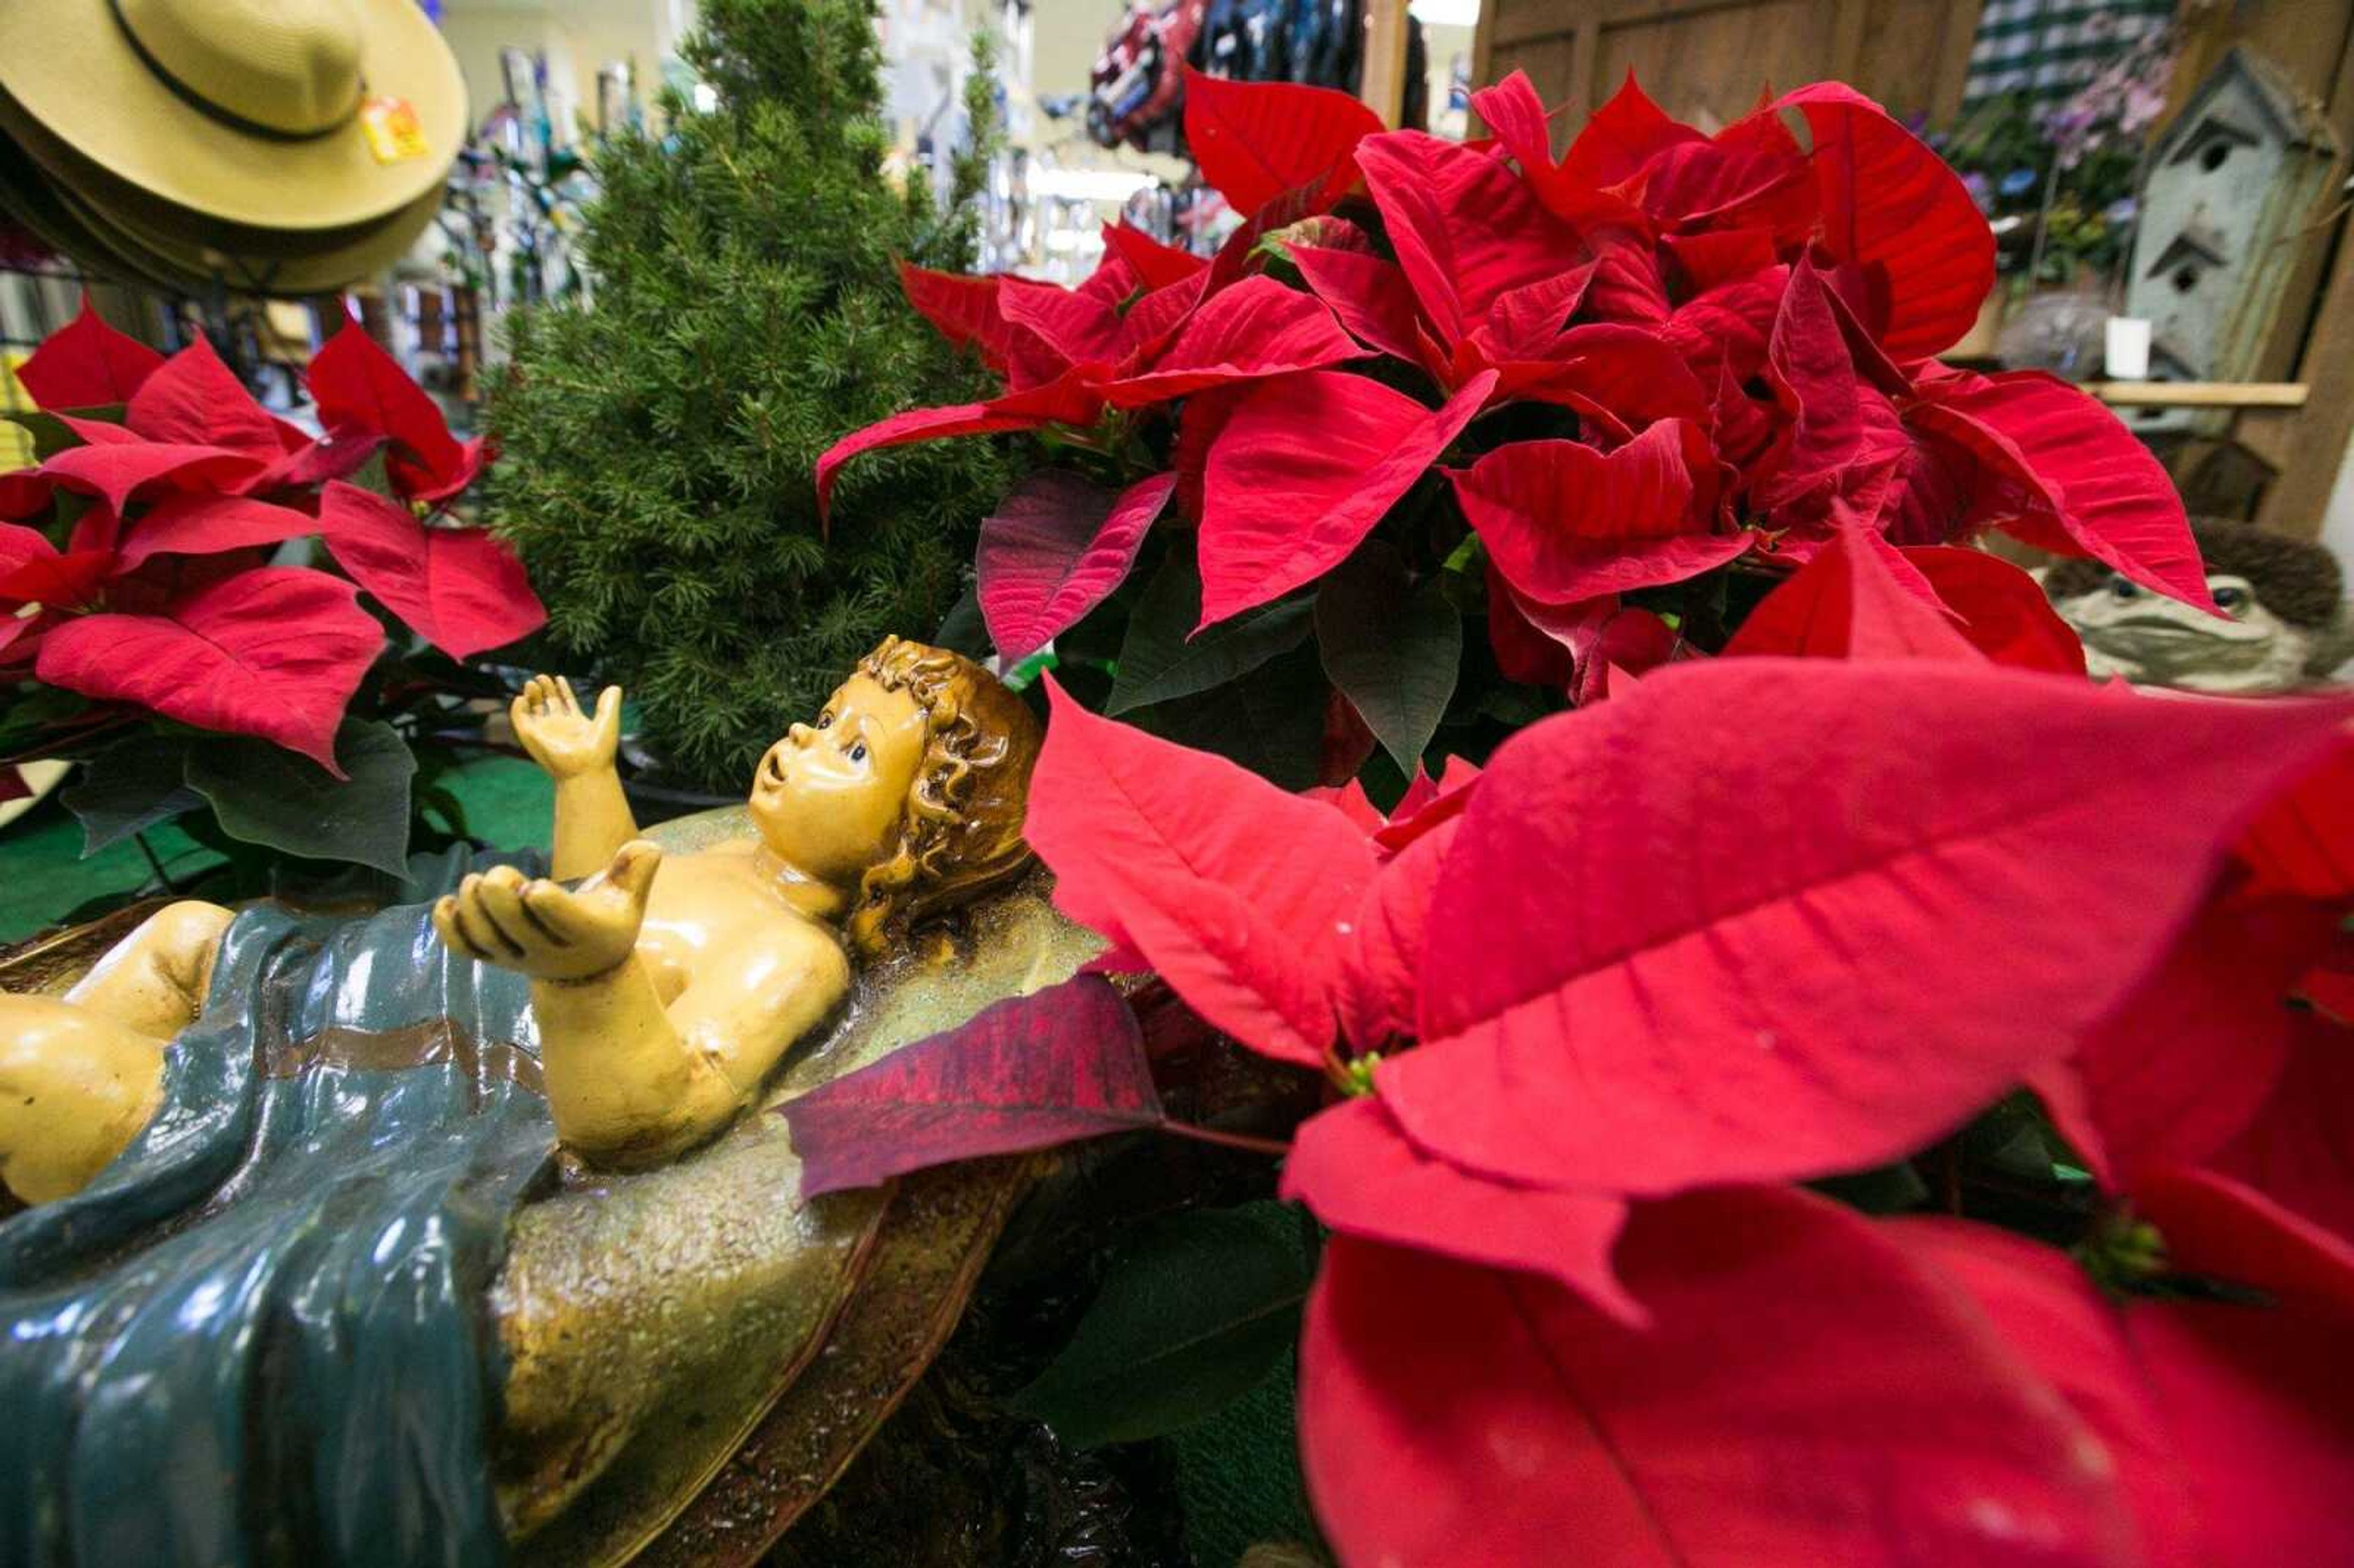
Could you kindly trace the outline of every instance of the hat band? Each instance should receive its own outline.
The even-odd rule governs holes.
[[[248,135],[282,143],[296,143],[316,140],[343,128],[356,111],[366,93],[365,81],[346,110],[329,123],[314,131],[292,132],[248,119],[207,98],[173,74],[143,43],[122,12],[121,0],[108,0],[108,8],[137,58],[181,100],[217,122]]]

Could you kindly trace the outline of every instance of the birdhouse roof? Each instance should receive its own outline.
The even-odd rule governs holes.
[[[2200,378],[2187,358],[2162,337],[2153,342],[2150,353],[2151,367],[2150,379],[2160,381],[2195,381]]]
[[[2264,120],[2263,132],[2285,145],[2310,146],[2333,154],[2338,150],[2338,139],[2314,98],[2299,92],[2284,70],[2267,58],[2243,45],[2235,45],[2193,91],[2185,105],[2160,137],[2155,151],[2158,163],[2173,159],[2181,147],[2223,111],[2222,96],[2236,85],[2243,90],[2240,98]],[[2245,135],[2246,128],[2225,120],[2226,126]]]
[[[2229,260],[2221,236],[2207,226],[2189,222],[2174,236],[2146,270],[2147,276],[2155,277],[2187,261],[2197,260],[2213,266],[2228,265]]]

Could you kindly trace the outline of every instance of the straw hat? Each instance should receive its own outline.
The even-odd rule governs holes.
[[[351,230],[417,205],[440,184],[465,135],[464,86],[453,56],[415,0],[0,0],[0,84],[20,112],[69,150],[139,192],[206,218],[265,230]]]
[[[330,291],[384,270],[404,255],[441,207],[442,194],[438,184],[404,207],[372,222],[330,229],[273,230],[225,222],[160,199],[118,178],[78,154],[36,122],[5,92],[0,92],[0,206],[22,207],[37,200],[37,217],[25,226],[101,271],[139,276],[183,291],[201,291],[217,281],[239,291],[292,297]]]

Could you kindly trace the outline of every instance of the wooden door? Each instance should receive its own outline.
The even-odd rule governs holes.
[[[1705,128],[1719,126],[1752,110],[1766,89],[1780,91],[1819,79],[1847,80],[1905,119],[1925,112],[1934,121],[1950,117],[1959,103],[1981,0],[1487,0],[1474,79],[1492,82],[1515,69],[1525,69],[1546,103],[1568,107],[1557,123],[1566,135],[1633,70],[1649,94],[1671,114]]]

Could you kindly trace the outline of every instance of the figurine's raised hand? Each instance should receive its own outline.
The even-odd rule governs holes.
[[[457,893],[440,899],[433,909],[434,923],[444,942],[458,954],[545,980],[578,980],[607,973],[626,960],[635,946],[662,851],[651,842],[637,839],[622,846],[608,867],[572,890],[548,879],[528,879],[509,865],[465,877]]]
[[[599,696],[593,715],[584,712],[567,679],[536,674],[511,704],[510,715],[515,734],[528,754],[553,778],[561,779],[612,767],[618,747],[622,692],[610,685]]]

